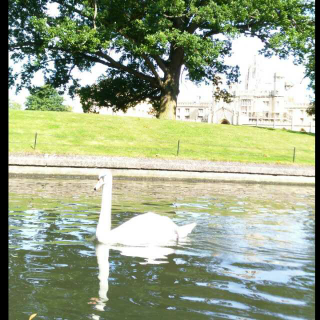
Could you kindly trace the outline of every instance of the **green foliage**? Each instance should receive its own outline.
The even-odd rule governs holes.
[[[265,45],[261,53],[267,56],[276,55],[283,59],[293,54],[296,63],[306,66],[306,76],[310,78],[312,89],[314,81],[314,0],[208,0],[204,1],[192,0],[146,0],[142,1],[130,0],[11,0],[9,4],[9,47],[12,61],[17,62],[29,58],[19,76],[9,67],[9,86],[15,85],[18,89],[31,86],[31,80],[35,71],[44,70],[46,77],[46,81],[55,87],[68,86],[70,95],[78,93],[87,112],[95,105],[125,110],[146,98],[153,104],[156,113],[161,116],[172,101],[176,101],[179,93],[179,84],[182,68],[186,70],[188,78],[196,83],[205,82],[209,84],[216,83],[225,75],[228,83],[237,81],[239,74],[238,68],[227,65],[224,59],[232,54],[232,40],[241,35],[259,38]],[[72,70],[76,67],[82,71],[89,70],[97,63],[107,68],[106,75],[91,87],[81,88],[77,79],[73,77]],[[222,90],[215,94],[228,101],[228,93]],[[55,4],[58,9],[57,14],[51,15],[51,6]]]
[[[22,110],[22,105],[19,103],[14,101],[10,101],[9,99],[9,109],[16,110]]]
[[[128,108],[137,106],[135,105],[146,100],[152,100],[154,109],[158,109],[160,104],[160,94],[158,90],[149,86],[142,80],[131,75],[127,75],[123,72],[112,69],[107,71],[107,76],[101,77],[96,85],[82,87],[78,91],[83,109],[84,112],[91,112],[94,110],[93,106],[104,107],[112,107],[114,111],[127,111]]]
[[[59,94],[51,85],[45,85],[41,87],[37,87],[30,89],[30,94],[26,100],[26,110],[51,111],[70,111],[67,107],[63,105],[64,99]]]
[[[68,112],[72,112],[73,111],[73,107],[68,105],[65,106],[65,111]]]
[[[313,114],[315,117],[315,100],[311,102],[310,105],[306,111],[308,115],[312,116]]]

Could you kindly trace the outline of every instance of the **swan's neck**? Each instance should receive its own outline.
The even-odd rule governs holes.
[[[97,227],[97,236],[100,234],[105,234],[110,232],[111,230],[111,217],[112,195],[112,182],[111,178],[109,182],[108,180],[103,186],[102,196],[101,209],[101,210]]]
[[[109,247],[105,245],[99,244],[98,244],[96,248],[96,252],[98,265],[99,267],[99,273],[98,278],[100,282],[99,287],[99,299],[100,297],[102,303],[108,300],[107,294],[108,292],[109,264]]]

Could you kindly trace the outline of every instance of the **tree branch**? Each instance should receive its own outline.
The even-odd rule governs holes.
[[[66,3],[66,1],[62,0],[63,1],[56,0],[55,2],[60,5],[68,9],[70,9],[71,12],[75,12],[79,14],[81,16],[90,20],[93,18],[91,17],[86,15],[80,10]]]
[[[91,0],[90,3],[90,4],[94,9],[93,24],[93,28],[96,29],[96,25],[97,9],[97,1],[95,0]]]
[[[116,61],[108,55],[100,51],[101,52],[95,52],[96,55],[108,61],[107,64],[105,61],[104,64],[106,65],[113,68],[119,69],[123,71],[127,72],[137,77],[142,80],[150,82],[152,86],[156,87],[160,86],[159,85],[156,79],[152,77],[146,75],[128,67]],[[94,59],[95,59],[95,57],[91,57]],[[88,56],[86,57],[90,57],[92,56]]]
[[[210,30],[212,31],[208,31],[207,33],[204,33],[203,39],[206,39],[211,36],[217,34],[221,33],[220,32],[216,30]]]
[[[168,72],[167,66],[166,65],[166,61],[161,58],[160,56],[156,55],[150,55],[157,63],[158,65],[165,74],[169,73]]]
[[[145,61],[149,68],[152,72],[157,80],[160,86],[163,87],[163,83],[153,64],[151,60],[149,59],[147,55],[143,54],[141,55],[142,57]]]
[[[127,72],[137,77],[142,80],[150,82],[153,87],[157,87],[161,86],[161,80],[158,74],[156,72],[150,60],[149,61],[150,64],[149,67],[154,69],[153,72],[155,74],[156,78],[151,77],[144,74],[136,70],[130,68],[118,62],[113,59],[108,55],[100,51],[93,54],[95,55],[90,55],[80,52],[76,52],[81,56],[93,62],[99,63],[104,65],[108,67],[119,69],[123,71]],[[25,42],[9,46],[9,50],[16,49],[24,47],[32,47],[38,44],[28,41],[30,42]],[[60,51],[71,54],[71,50],[60,48],[49,46],[46,48],[55,51]],[[99,58],[105,59],[103,60]],[[160,83],[159,80],[160,79]]]
[[[160,86],[164,85],[163,84],[160,77],[157,72],[152,63],[146,54],[143,54],[141,55],[150,69],[151,71],[155,76]],[[158,65],[165,74],[169,73],[168,72],[168,70],[165,64],[165,62],[160,56],[156,55],[150,55],[157,63]],[[130,42],[130,41],[135,43],[137,46],[136,40],[130,37],[126,34],[121,33],[121,31],[118,32],[126,39]]]
[[[160,86],[164,85],[163,84],[159,75],[154,67],[154,66],[146,54],[141,54],[141,56],[145,61],[147,65],[151,71],[154,75]],[[118,32],[126,39],[130,42],[134,42],[137,46],[136,40],[130,37],[126,34],[121,33],[121,31]],[[164,69],[159,65],[159,66],[166,74],[166,68],[163,62],[161,61],[160,61],[160,62],[164,68]],[[156,60],[152,55],[151,57],[159,64],[157,61],[157,59],[159,60],[158,61],[161,60],[159,56]]]
[[[187,32],[191,34],[192,34],[196,31],[199,26],[199,24],[193,21],[192,20],[186,29]]]

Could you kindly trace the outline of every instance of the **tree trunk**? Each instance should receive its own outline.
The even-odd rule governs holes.
[[[161,99],[161,104],[160,108],[159,119],[175,120],[176,109],[177,103],[177,95],[172,92],[167,92],[165,93],[164,93]]]
[[[171,70],[170,74],[164,82],[164,87],[162,91],[162,95],[160,104],[160,108],[158,116],[159,119],[163,119],[174,120],[176,119],[175,115],[176,115],[177,100],[179,92],[179,82],[180,78],[181,64],[173,70]]]

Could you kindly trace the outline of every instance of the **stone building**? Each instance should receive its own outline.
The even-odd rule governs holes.
[[[234,84],[229,87],[229,91],[233,96],[232,103],[226,103],[221,100],[217,102],[214,98],[212,102],[179,102],[176,111],[176,119],[187,121],[199,121],[218,124],[246,125],[288,129],[298,131],[315,132],[315,119],[307,114],[308,103],[296,103],[292,97],[294,88],[293,84],[285,79],[284,75],[277,72],[273,74],[273,78],[266,81],[262,78],[262,73],[255,58],[253,63],[248,69],[243,90],[238,84]]]
[[[176,111],[176,120],[194,121],[201,122],[208,122],[208,115],[211,111],[212,107],[212,102],[178,102],[178,103]]]
[[[138,104],[134,107],[127,110],[127,112],[119,111],[113,111],[112,108],[108,108],[104,107],[100,108],[97,107],[93,110],[97,113],[107,115],[127,116],[136,117],[150,118],[154,117],[152,113],[152,105],[146,102],[143,102]],[[77,100],[78,104],[73,104],[73,112],[79,113],[83,113],[83,111],[79,98]]]
[[[115,112],[110,108],[105,108],[97,109],[97,112],[101,114],[112,115],[135,117],[152,118],[154,117],[152,113],[152,107],[149,103],[145,102],[143,102],[138,104],[134,107],[128,109],[127,112],[119,111]]]

